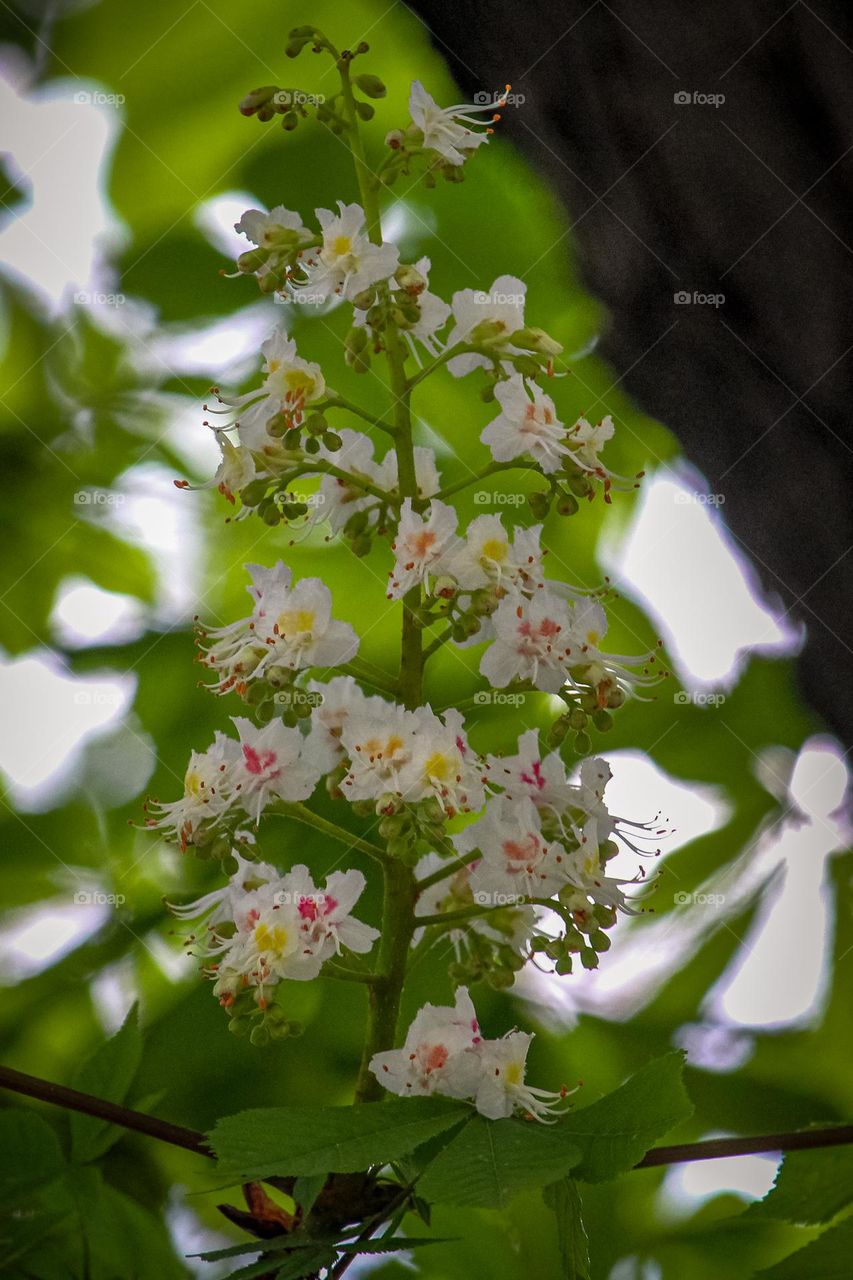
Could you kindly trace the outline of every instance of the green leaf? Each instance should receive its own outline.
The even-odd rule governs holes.
[[[582,1202],[576,1182],[568,1177],[545,1188],[543,1195],[546,1204],[552,1209],[556,1216],[563,1280],[590,1280],[590,1265],[588,1240],[582,1217]]]
[[[84,1240],[87,1263],[86,1280],[112,1280],[126,1276],[138,1280],[181,1280],[187,1273],[174,1254],[165,1226],[148,1209],[104,1181],[99,1168],[89,1167],[70,1171],[69,1186],[78,1205],[80,1238]]]
[[[829,1222],[839,1211],[853,1201],[853,1147],[837,1147],[827,1149],[793,1152],[786,1154],[773,1186],[764,1199],[751,1205],[747,1211],[748,1216],[786,1220],[792,1223],[809,1225]]]
[[[590,1106],[572,1113],[556,1125],[553,1130],[582,1151],[583,1159],[573,1172],[573,1177],[590,1182],[606,1181],[632,1168],[659,1138],[692,1114],[693,1107],[682,1083],[684,1054],[678,1050],[652,1061],[614,1091]]]
[[[15,1204],[59,1177],[66,1166],[56,1133],[43,1118],[33,1111],[10,1109],[0,1111],[0,1201],[4,1206]]]
[[[292,1198],[300,1207],[304,1216],[309,1214],[324,1186],[328,1176],[327,1171],[316,1174],[297,1178],[293,1190]]]
[[[114,1036],[101,1045],[75,1076],[73,1087],[115,1103],[123,1103],[133,1082],[141,1059],[142,1041],[137,1022],[137,1006],[133,1005],[122,1026]],[[79,1164],[99,1158],[122,1136],[123,1130],[102,1120],[74,1112],[70,1118],[72,1159]]]
[[[333,1263],[336,1255],[334,1250],[329,1250],[328,1246],[320,1246],[315,1249],[297,1251],[275,1274],[276,1280],[298,1280],[302,1277],[313,1277],[324,1267]]]
[[[837,1226],[826,1231],[816,1240],[769,1268],[755,1274],[765,1280],[849,1280],[853,1255],[853,1217],[849,1217]]]
[[[470,1111],[467,1107],[436,1098],[416,1098],[344,1107],[258,1109],[219,1119],[209,1138],[224,1173],[236,1173],[249,1178],[358,1172],[409,1153],[435,1135],[463,1121]]]
[[[579,1161],[580,1152],[552,1127],[544,1127],[535,1123],[512,1119],[492,1121],[476,1115],[432,1161],[418,1184],[418,1194],[428,1201],[474,1207],[501,1207],[522,1191],[543,1186],[563,1175]]]

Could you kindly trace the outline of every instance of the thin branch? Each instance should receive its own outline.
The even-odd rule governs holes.
[[[0,1087],[49,1103],[130,1129],[209,1158],[214,1158],[203,1134],[79,1091],[0,1065]]]
[[[0,1065],[0,1087],[48,1103],[95,1117],[213,1159],[204,1134],[60,1085]],[[735,1156],[825,1148],[853,1144],[853,1123],[755,1136],[710,1139],[696,1143],[652,1148],[637,1165],[636,1169]]]
[[[735,1156],[825,1148],[843,1145],[853,1145],[853,1125],[840,1125],[831,1127],[744,1137],[730,1137],[705,1140],[701,1142],[656,1148],[649,1151],[635,1167],[637,1169]]]

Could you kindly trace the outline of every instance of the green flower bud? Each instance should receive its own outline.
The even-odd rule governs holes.
[[[368,103],[357,101],[355,105],[358,116],[365,121],[371,120],[375,114],[375,109]]]
[[[288,132],[293,131],[297,126],[299,122],[299,115],[294,111],[291,110],[284,113],[281,123],[283,129]]]
[[[386,86],[377,76],[370,74],[360,74],[354,78],[354,83],[368,98],[375,99],[380,99],[385,97],[387,92]]]
[[[251,507],[257,507],[265,498],[268,485],[268,481],[264,479],[257,479],[249,482],[240,492],[240,497],[244,506]]]
[[[579,472],[568,475],[567,482],[573,494],[579,497],[587,497],[591,491],[591,484],[583,473]]]
[[[321,446],[319,440],[314,436],[309,436],[304,443],[305,452],[312,455],[316,455],[319,451]]]
[[[516,371],[526,377],[535,378],[540,372],[540,367],[538,362],[530,356],[518,356],[513,361]],[[513,334],[513,344],[515,340],[515,336]]]
[[[587,713],[580,707],[573,707],[568,716],[569,724],[572,729],[578,731],[584,731],[587,725],[588,719]]]
[[[245,703],[249,706],[258,706],[270,696],[270,687],[266,680],[254,680],[248,687],[244,696]]]
[[[374,287],[370,287],[357,294],[353,299],[353,306],[359,310],[367,310],[373,306],[376,301],[376,291]]]
[[[395,272],[394,279],[406,293],[416,298],[426,287],[427,282],[425,278],[412,264],[401,264]]]
[[[263,1047],[269,1044],[270,1038],[270,1033],[269,1029],[264,1023],[253,1028],[249,1038],[252,1045],[256,1047]]]
[[[257,248],[240,254],[237,260],[237,266],[240,271],[249,274],[254,274],[266,264],[270,254],[270,250],[265,248]]]
[[[369,345],[369,336],[366,329],[361,326],[353,326],[350,330],[345,340],[345,350],[348,354],[355,355],[359,354]]]
[[[618,709],[623,705],[626,699],[626,693],[616,685],[608,694],[607,701],[608,708],[613,709]]]
[[[614,722],[613,716],[605,709],[599,708],[592,714],[592,720],[595,728],[602,732],[606,732],[613,728]]]
[[[572,973],[573,965],[573,960],[571,955],[566,954],[560,957],[555,964],[555,972],[562,977]]]
[[[590,947],[583,947],[580,953],[580,957],[581,963],[585,969],[592,970],[597,968],[599,963],[596,951]]]
[[[579,505],[577,499],[572,495],[568,493],[563,493],[558,500],[556,509],[559,515],[565,517],[571,516],[577,513],[579,509]]]
[[[495,399],[495,382],[489,381],[482,386],[479,392],[479,396],[482,402],[487,403],[492,403]]]
[[[474,344],[489,343],[501,339],[505,340],[507,336],[506,326],[503,322],[494,320],[484,320],[475,326],[470,335],[470,342]]]
[[[551,500],[551,496],[550,492],[534,491],[528,495],[527,500],[532,512],[536,518],[543,519],[547,516],[550,508]]]
[[[259,112],[261,108],[271,103],[274,96],[278,91],[278,85],[268,85],[252,90],[242,100],[239,105],[239,112],[245,116],[249,117]]]
[[[270,417],[266,423],[266,431],[271,437],[275,439],[283,437],[291,427],[290,418],[283,412],[279,411]]]
[[[522,349],[531,351],[550,356],[559,355],[564,348],[540,328],[532,327],[527,327],[514,333],[512,339],[513,345]]]
[[[580,732],[576,734],[574,742],[575,751],[580,755],[587,755],[591,749],[591,740],[586,732]]]
[[[597,930],[590,933],[589,938],[590,943],[596,952],[605,952],[609,950],[611,946],[611,939],[603,931]]]
[[[321,439],[324,446],[332,452],[337,452],[343,447],[343,441],[341,436],[331,430],[323,431]]]

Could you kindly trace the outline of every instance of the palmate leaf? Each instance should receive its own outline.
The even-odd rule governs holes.
[[[617,1089],[595,1103],[572,1113],[553,1128],[567,1142],[582,1150],[582,1159],[573,1170],[573,1177],[590,1182],[606,1181],[632,1168],[659,1138],[692,1114],[693,1107],[682,1082],[684,1053],[677,1051],[665,1055],[648,1064]]]
[[[331,1265],[339,1255],[349,1256],[393,1254],[435,1244],[450,1243],[446,1238],[433,1238],[386,1237],[382,1238],[359,1240],[342,1244],[307,1239],[281,1243],[273,1242],[265,1247],[261,1258],[231,1274],[227,1280],[249,1280],[264,1275],[275,1275],[276,1280],[297,1280],[304,1276],[313,1276],[322,1267]],[[216,1256],[223,1257],[225,1250],[215,1255],[204,1254],[199,1256],[208,1259]],[[248,1246],[246,1251],[255,1250],[261,1247],[257,1242]],[[281,1264],[279,1254],[286,1251],[288,1255]]]
[[[746,1211],[749,1217],[780,1219],[792,1223],[810,1225],[829,1222],[838,1212],[853,1201],[853,1147],[838,1147],[819,1150],[793,1152],[786,1154],[771,1190],[763,1199],[752,1204]]]
[[[130,1089],[139,1066],[142,1052],[142,1041],[137,1022],[137,1008],[134,1004],[118,1032],[98,1048],[92,1056],[75,1075],[74,1088],[116,1103],[123,1103]],[[72,1160],[83,1163],[97,1158],[104,1154],[122,1134],[123,1130],[102,1120],[72,1111],[70,1118]]]
[[[581,1159],[581,1150],[569,1144],[557,1130],[559,1126],[547,1127],[513,1118],[493,1122],[476,1115],[432,1160],[418,1184],[418,1193],[425,1201],[475,1207],[502,1207],[523,1190],[544,1186],[562,1176]]]
[[[305,1176],[324,1173],[355,1173],[406,1155],[431,1138],[465,1121],[471,1110],[465,1106],[436,1098],[418,1098],[346,1107],[256,1109],[220,1119],[210,1135],[210,1143],[219,1159],[221,1170],[248,1178],[262,1178],[277,1175]]]
[[[577,1185],[571,1178],[565,1178],[545,1188],[543,1195],[546,1204],[552,1209],[556,1216],[561,1263],[561,1277],[565,1280],[590,1280],[589,1244],[582,1217],[582,1203]]]
[[[0,1204],[4,1209],[25,1199],[33,1192],[46,1186],[62,1175],[65,1163],[56,1134],[46,1121],[34,1112],[16,1109],[0,1110]]]
[[[795,1252],[769,1268],[757,1273],[756,1280],[849,1280],[853,1255],[853,1217],[848,1217],[838,1225],[826,1231],[810,1244]]]

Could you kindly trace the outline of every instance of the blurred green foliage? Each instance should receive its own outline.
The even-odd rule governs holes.
[[[220,279],[225,260],[194,223],[202,201],[232,189],[303,211],[357,194],[341,141],[307,124],[291,136],[238,115],[236,102],[257,83],[278,82],[321,93],[330,66],[306,54],[296,65],[284,59],[284,33],[297,22],[316,22],[342,43],[370,40],[370,65],[389,85],[370,131],[374,148],[404,117],[409,80],[421,77],[441,102],[458,96],[425,31],[406,6],[373,1],[238,5],[209,0],[176,10],[164,0],[134,5],[107,0],[65,10],[40,46],[31,9],[3,9],[4,38],[43,58],[43,78],[123,94],[122,124],[109,173],[109,198],[129,232],[116,265],[118,289],[155,307],[160,335],[177,334],[250,305],[267,306],[271,328],[283,309],[259,301],[252,281]],[[157,744],[152,794],[177,795],[188,753],[241,708],[196,688],[190,620],[158,622],[163,576],[147,551],[73,496],[89,487],[110,491],[135,464],[157,462],[177,476],[185,465],[169,427],[177,408],[200,412],[207,379],[146,371],[136,346],[109,334],[80,307],[49,320],[24,286],[4,289],[2,428],[7,458],[3,505],[0,640],[9,655],[53,646],[68,672],[129,672],[139,683],[127,724],[135,742]],[[292,984],[291,1011],[308,1026],[306,1037],[257,1050],[227,1033],[222,1013],[188,961],[176,980],[159,957],[180,947],[161,899],[190,897],[211,883],[211,871],[136,829],[142,796],[113,805],[86,784],[104,743],[91,743],[68,801],[45,812],[19,814],[2,804],[5,923],[44,900],[69,902],[81,878],[127,898],[94,935],[39,973],[4,990],[0,1027],[3,1062],[66,1083],[103,1036],[91,986],[107,974],[140,994],[144,1044],[128,1100],[198,1130],[247,1106],[348,1101],[360,1047],[362,998],[335,983]],[[498,139],[467,170],[464,186],[394,188],[385,201],[387,213],[405,212],[402,254],[432,258],[434,291],[488,286],[500,272],[518,273],[528,282],[529,314],[573,352],[586,352],[603,322],[598,306],[576,284],[563,211],[520,158]],[[797,748],[816,725],[794,694],[789,664],[753,658],[723,709],[675,706],[668,691],[653,703],[628,705],[598,749],[637,748],[676,778],[718,786],[732,808],[725,826],[671,855],[665,884],[689,892],[739,857],[774,804],[752,771],[757,752],[771,743]],[[216,1202],[237,1199],[197,1157],[133,1135],[122,1135],[95,1167],[30,1199],[38,1248],[3,1271],[20,1277],[180,1275],[184,1269],[154,1225],[178,1186],[205,1228],[226,1231]],[[758,1034],[744,1063],[726,1072],[687,1068],[696,1113],[672,1137],[687,1141],[712,1131],[757,1131],[843,1118],[853,1109],[849,1002],[852,944],[849,905],[840,906],[833,941],[837,964],[821,1025]],[[682,1220],[665,1211],[658,1196],[662,1173],[644,1170],[582,1193],[595,1280],[623,1261],[618,1280],[741,1280],[815,1234],[771,1219],[744,1219],[739,1198],[719,1195]],[[757,904],[749,899],[740,918],[703,918],[689,958],[629,1021],[582,1016],[570,1033],[542,1025],[530,1074],[538,1080],[584,1077],[588,1103],[673,1045],[680,1027],[700,1020],[704,996],[734,956]],[[173,492],[203,531],[202,617],[223,621],[245,613],[243,562],[288,557],[297,575],[321,572],[336,596],[337,612],[365,634],[364,657],[392,669],[400,617],[376,611],[386,567],[380,549],[362,562],[317,538],[289,547],[286,534],[251,520],[229,525],[219,495]],[[489,1274],[496,1280],[560,1274],[553,1215],[531,1194],[502,1212],[435,1210],[434,1231],[463,1239],[418,1254],[420,1273],[438,1280]],[[675,439],[627,400],[612,369],[586,353],[553,393],[564,415],[611,412],[619,428],[608,462],[622,474],[652,467],[677,455]],[[49,619],[59,585],[73,572],[149,606],[147,631],[132,643],[61,650]],[[436,377],[419,403],[421,439],[435,444],[446,482],[485,460],[477,437],[486,417],[473,385]],[[625,525],[635,499],[618,495],[611,509],[598,502],[567,522],[548,522],[551,574],[593,585],[599,536]],[[294,316],[292,329],[305,356],[321,361],[337,392],[380,408],[382,380],[353,373],[338,358],[345,320],[342,308],[320,321]],[[32,1132],[20,1133],[21,1159],[46,1177],[75,1134],[67,1117],[44,1110],[45,1129],[30,1106]],[[322,875],[340,856],[314,833],[271,823],[263,835],[263,851],[281,864],[304,858]],[[473,692],[478,651],[439,655],[427,693],[446,705]],[[624,597],[613,604],[612,649],[625,652],[650,646],[654,631],[641,609]],[[473,742],[480,749],[504,749],[519,731],[518,720],[483,707],[474,717]],[[448,994],[444,955],[416,968],[404,1012]],[[507,996],[479,992],[482,1021],[494,1032],[530,1015]],[[835,860],[831,900],[849,903],[850,860]],[[545,724],[546,707],[527,702],[524,724]],[[376,1260],[378,1277],[408,1275],[399,1263]],[[674,908],[666,888],[652,899],[658,918]],[[126,742],[117,731],[106,742],[121,767]],[[477,513],[469,492],[459,502],[462,522]],[[84,1222],[87,1247],[64,1253]],[[626,936],[655,926],[645,917],[623,931]]]

